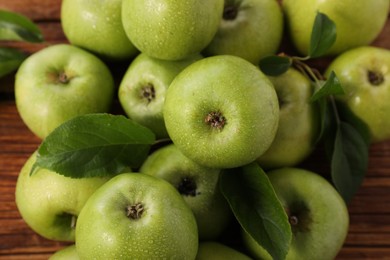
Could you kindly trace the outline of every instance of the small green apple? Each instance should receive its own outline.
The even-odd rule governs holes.
[[[131,0],[123,0],[122,9],[122,20],[126,34],[129,38],[140,51],[156,58],[171,60],[179,60],[200,52],[210,43],[216,33],[222,16],[224,0],[209,0],[205,1],[191,0],[151,0],[147,1]]]
[[[231,55],[217,55],[200,60],[190,65],[177,75],[168,89],[163,110],[167,131],[173,142],[182,152],[186,156],[197,163],[212,168],[229,168],[238,167],[256,160],[269,148],[276,134],[279,118],[279,112],[277,96],[274,87],[268,78],[255,66],[242,58]]]
[[[207,46],[204,52],[206,56],[225,54],[235,55],[243,58],[251,62],[256,65],[259,63],[260,59],[266,56],[275,54],[277,51],[281,42],[283,33],[283,16],[281,8],[279,4],[276,0],[225,0],[225,4],[222,19],[217,32],[211,43]]]
[[[132,58],[139,52],[130,41],[127,36],[123,28],[121,16],[121,12],[122,0],[63,0],[61,4],[61,24],[65,35],[71,44],[84,48],[92,52],[105,59],[112,60],[123,60]]]
[[[166,91],[174,78],[178,73],[190,64],[197,60],[202,59],[201,55],[195,55],[183,60],[177,61],[160,60],[149,56],[142,52],[132,61],[121,81],[119,88],[118,95],[121,106],[124,110],[128,117],[152,130],[156,135],[157,138],[168,138],[168,134],[165,127],[162,110],[165,98]]]
[[[304,169],[287,167],[269,171],[268,175],[275,192],[285,209],[290,222],[293,235],[289,250],[286,258],[287,260],[304,259],[319,259],[330,260],[335,258],[343,245],[347,235],[349,226],[349,214],[345,202],[330,182],[318,174]],[[255,259],[272,259],[265,249],[258,244],[249,234],[243,231],[243,242]]]
[[[341,1],[337,0],[283,0],[282,4],[285,15],[286,23],[293,43],[297,49],[302,54],[307,55],[309,48],[313,23],[316,15],[318,11],[325,14],[336,23],[337,39],[333,46],[328,50],[327,54],[332,55],[337,55],[349,49],[356,47],[370,44],[380,33],[384,26],[388,16],[390,1],[386,0],[367,1],[345,0]]]
[[[336,57],[329,65],[325,73],[328,77],[333,70],[336,74],[346,94],[341,96],[336,97],[345,103],[353,113],[365,122],[369,128],[371,133],[372,142],[379,142],[390,139],[390,68],[390,50],[371,46],[365,46],[352,49]]]
[[[273,77],[269,77],[274,86],[278,96],[280,109],[278,129],[271,147],[261,156],[256,160],[263,169],[271,169],[289,166],[294,166],[300,163],[311,154],[315,146],[315,141],[319,132],[319,121],[318,108],[315,103],[309,101],[313,93],[313,87],[310,81],[297,70],[291,68],[286,72],[279,76]]]
[[[232,213],[228,204],[219,190],[218,182],[220,170],[204,167],[196,163],[184,156],[174,144],[170,144],[156,150],[149,156],[141,167],[140,172],[164,179],[172,184],[179,192],[192,210],[197,221],[198,231],[200,240],[204,240],[217,239],[227,227],[232,217]]]
[[[65,44],[59,44],[47,47],[33,54],[22,63],[17,72],[15,82],[15,99],[17,109],[22,119],[27,126],[34,134],[43,139],[55,128],[69,119],[82,114],[102,112],[108,112],[110,108],[114,95],[114,83],[112,75],[109,69],[102,61],[92,54],[77,47]]]
[[[99,188],[89,199],[80,213],[76,229],[76,249],[81,259],[195,259],[198,247],[198,235],[196,221],[191,210],[177,190],[169,183],[163,179],[140,173],[124,173],[114,177]]]
[[[224,260],[228,259],[241,260],[248,260],[252,259],[248,256],[237,250],[218,242],[214,241],[205,241],[200,243],[199,242],[199,246],[198,253],[196,259],[197,260]]]
[[[37,152],[34,152],[25,163],[20,172],[17,181],[15,191],[15,199],[18,210],[24,220],[28,225],[32,229],[38,234],[48,239],[60,241],[75,241],[75,229],[77,217],[88,198],[104,183],[110,178],[106,177],[100,177],[77,179],[69,178],[47,169],[39,168],[31,175],[30,174],[32,167],[36,160]]]
[[[75,245],[76,244],[72,244],[72,245],[67,246],[57,251],[53,254],[50,256],[48,260],[78,260],[80,259],[77,252]]]

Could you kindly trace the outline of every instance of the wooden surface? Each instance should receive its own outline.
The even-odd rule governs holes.
[[[16,109],[12,90],[14,75],[10,75],[0,80],[0,259],[45,259],[56,250],[66,244],[47,240],[34,233],[22,220],[14,202],[14,193],[17,176],[22,166],[31,153],[38,147],[41,141],[29,131],[21,120]],[[363,184],[349,208],[351,222],[348,237],[337,259],[390,259],[390,141],[372,145],[370,152],[369,168]],[[66,41],[59,21],[61,0],[0,0],[0,9],[13,10],[28,16],[38,24],[42,31],[47,42],[42,44],[30,44],[7,42],[0,45],[20,48],[29,53],[36,51],[48,45]],[[302,166],[324,174],[328,174],[328,163],[319,147],[314,153]],[[373,45],[390,49],[390,19],[388,19],[387,24],[382,33],[375,41]],[[325,67],[329,59],[312,62],[321,70]]]

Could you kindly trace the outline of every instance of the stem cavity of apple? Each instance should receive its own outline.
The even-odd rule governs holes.
[[[152,84],[148,84],[143,87],[142,86],[141,93],[141,97],[147,100],[148,104],[149,103],[155,99],[155,90],[153,85]]]
[[[126,216],[133,220],[140,219],[144,211],[144,207],[142,203],[138,202],[139,203],[135,203],[137,204],[127,206],[126,211]]]
[[[177,188],[180,194],[187,196],[191,196],[194,197],[200,193],[197,193],[197,187],[196,183],[193,179],[188,177],[184,177],[179,184]]]
[[[384,77],[382,73],[375,71],[369,70],[368,73],[368,80],[372,85],[377,86],[381,85],[384,81]]]
[[[224,7],[223,15],[223,19],[226,20],[235,20],[238,14],[238,8],[236,6],[230,5],[228,5]]]
[[[205,118],[205,123],[215,129],[222,130],[222,129],[225,125],[227,120],[226,119],[222,114],[220,111],[211,111],[213,112],[209,112]]]

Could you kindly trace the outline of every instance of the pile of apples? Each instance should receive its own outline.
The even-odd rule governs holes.
[[[347,205],[333,185],[319,174],[297,167],[315,148],[320,129],[319,109],[310,99],[315,90],[310,78],[292,67],[279,76],[270,76],[261,71],[259,64],[263,58],[278,53],[283,36],[288,34],[295,50],[304,56],[308,55],[313,23],[318,11],[325,12],[337,25],[337,39],[325,55],[334,57],[325,74],[336,72],[346,94],[337,97],[368,125],[373,143],[390,139],[390,106],[387,101],[390,97],[390,50],[367,46],[379,35],[386,21],[390,4],[388,0],[367,1],[245,0],[240,1],[220,0],[139,0],[94,1],[63,0],[61,10],[62,29],[70,43],[49,46],[31,55],[18,69],[15,82],[16,105],[21,117],[30,130],[43,140],[70,119],[87,114],[110,113],[114,99],[118,99],[128,119],[147,128],[155,135],[157,145],[137,167],[127,166],[109,176],[71,178],[45,168],[34,169],[39,152],[34,152],[21,170],[16,187],[16,203],[23,218],[34,231],[47,239],[71,242],[69,246],[53,254],[52,259],[271,259],[271,253],[250,235],[257,231],[240,228],[232,245],[222,239],[237,222],[229,202],[219,188],[220,174],[227,169],[231,171],[254,163],[266,171],[269,180],[288,217],[293,235],[285,259],[334,259],[343,245],[348,231],[349,219]],[[117,85],[111,66],[129,66]],[[79,141],[106,138],[86,133]],[[87,168],[96,160],[92,155],[87,165],[74,165],[74,169]],[[123,133],[118,128],[118,141]]]

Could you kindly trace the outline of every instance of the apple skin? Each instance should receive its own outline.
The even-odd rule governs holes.
[[[327,51],[326,55],[337,55],[349,49],[364,45],[368,45],[379,35],[383,28],[387,19],[389,10],[390,2],[387,0],[377,0],[374,5],[373,1],[337,0],[283,0],[282,3],[283,10],[285,14],[285,18],[292,42],[300,53],[304,55],[308,54],[312,29],[317,11],[324,13],[335,22],[337,29],[337,39],[333,46]]]
[[[267,172],[277,196],[286,210],[290,220],[293,234],[291,245],[286,258],[287,260],[304,259],[334,259],[342,247],[347,235],[349,226],[349,215],[347,207],[344,201],[335,188],[324,178],[318,174],[304,169],[298,168],[285,167]],[[257,242],[243,230],[243,242],[246,247],[251,253],[255,259],[273,259],[266,250],[256,243]]]
[[[121,81],[118,92],[118,96],[121,106],[128,117],[142,125],[146,126],[153,131],[158,139],[169,138],[168,134],[166,130],[162,112],[166,91],[176,75],[190,64],[204,57],[198,54],[183,60],[177,61],[170,61],[157,59],[149,56],[142,52],[132,61]]]
[[[20,116],[26,125],[34,134],[42,139],[46,137],[55,128],[66,121],[76,116],[90,113],[109,112],[114,95],[114,81],[111,73],[107,66],[99,59],[92,54],[77,47],[66,44],[59,44],[47,47],[29,56],[21,65],[16,73],[15,84],[15,96],[16,106]]]
[[[346,104],[352,112],[366,123],[369,128],[371,135],[371,142],[376,143],[390,139],[390,79],[390,50],[372,46],[364,46],[352,49],[336,57],[329,65],[325,73],[326,77],[330,75],[331,71],[334,71],[343,87],[346,95],[335,96],[340,100]]]
[[[100,177],[77,179],[66,177],[50,170],[39,168],[30,176],[30,171],[36,160],[37,152],[34,152],[25,163],[20,172],[17,181],[15,191],[15,200],[17,208],[23,219],[31,229],[41,236],[51,240],[62,241],[75,241],[75,221],[86,201],[99,187],[109,180],[109,177]]]
[[[243,253],[223,244],[215,241],[205,241],[199,243],[199,247],[198,252],[196,259],[197,260],[224,260],[228,259],[241,260],[250,260],[251,258]]]
[[[239,1],[231,0],[226,0],[222,19],[217,32],[212,41],[206,48],[203,53],[207,56],[211,56],[225,54],[235,55],[245,59],[257,65],[262,58],[266,56],[275,54],[277,52],[282,39],[283,33],[284,22],[282,10],[278,2],[274,0],[243,0]]]
[[[121,16],[121,12],[122,0],[63,0],[61,4],[61,24],[65,35],[71,44],[84,48],[107,60],[123,60],[130,59],[138,54],[138,51],[128,38],[123,28]]]
[[[288,71],[281,75],[275,77],[269,76],[269,78],[273,84],[279,99],[280,107],[278,130],[273,142],[268,150],[256,160],[262,168],[267,170],[289,166],[294,166],[299,164],[311,154],[315,146],[315,141],[318,136],[320,127],[318,106],[314,103],[310,102],[310,98],[313,93],[313,88],[310,81],[296,69],[290,68]]]
[[[139,171],[165,180],[171,183],[180,193],[193,212],[197,221],[199,239],[202,241],[206,240],[217,239],[226,228],[233,216],[229,206],[219,189],[218,182],[220,170],[204,167],[196,163],[184,156],[174,144],[170,144],[156,150],[149,156],[141,167]]]
[[[229,168],[238,167],[254,161],[264,153],[270,146],[275,136],[278,124],[279,114],[277,95],[271,82],[256,66],[241,58],[230,55],[219,55],[202,59],[188,66],[174,79],[167,92],[163,112],[167,131],[173,142],[181,151],[184,155],[197,163],[210,168]]]
[[[53,254],[50,256],[48,260],[78,260],[80,259],[77,252],[75,245],[76,244],[72,244],[72,245],[67,246],[57,251]]]
[[[176,189],[166,181],[152,176],[140,173],[123,173],[112,178],[94,193],[87,202],[80,213],[76,229],[76,249],[81,259],[187,259],[195,259],[198,247],[198,237],[196,221],[191,210]]]
[[[179,60],[201,52],[211,41],[217,31],[222,15],[224,0],[209,0],[205,1],[191,0],[183,0],[179,1],[171,0],[151,0],[147,1],[129,0],[123,0],[122,7],[122,22],[127,36],[140,51],[156,58],[168,60]]]

